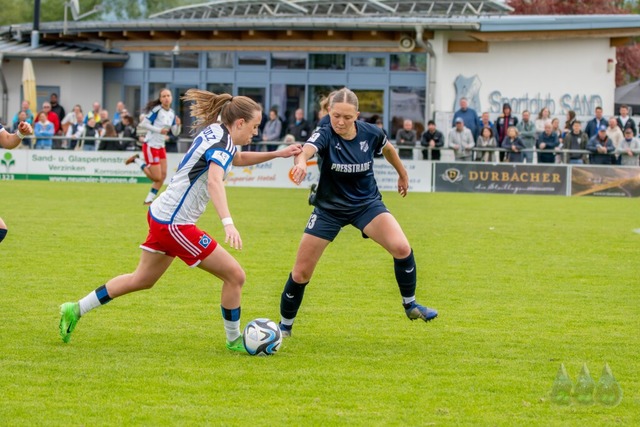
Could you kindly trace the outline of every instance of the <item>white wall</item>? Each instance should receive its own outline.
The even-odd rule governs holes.
[[[32,60],[36,79],[36,86],[60,86],[59,102],[69,113],[75,104],[80,104],[85,112],[89,111],[94,101],[102,102],[103,78],[103,64],[98,61],[78,61],[70,63],[64,63],[60,61],[46,60]],[[23,60],[11,59],[9,61],[5,60],[2,67],[7,81],[8,93],[8,113],[1,112],[2,118],[10,120],[19,109],[22,98],[21,88],[22,68]],[[40,110],[42,106],[32,107],[33,112]]]
[[[578,116],[592,116],[595,105],[601,102],[605,115],[614,114],[615,72],[607,72],[607,58],[615,59],[615,48],[609,46],[609,39],[574,39],[542,41],[489,42],[489,53],[447,53],[447,39],[461,40],[457,34],[438,32],[432,43],[437,56],[435,110],[441,114],[454,111],[456,96],[454,81],[458,75],[469,77],[477,76],[481,85],[479,91],[480,107],[474,106],[478,111],[491,111],[493,116],[499,114],[504,100],[494,97],[491,104],[491,93],[498,90],[504,98],[508,98],[517,116],[523,109],[538,112],[537,101],[530,101],[539,97],[544,101],[549,98],[555,105],[554,116],[563,116],[568,108],[576,110]],[[574,103],[577,95],[579,103]],[[562,105],[563,101],[571,108]]]

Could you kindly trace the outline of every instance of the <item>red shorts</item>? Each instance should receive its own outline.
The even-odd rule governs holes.
[[[195,267],[204,259],[213,252],[218,243],[205,232],[199,229],[193,224],[182,225],[168,224],[163,224],[156,222],[148,213],[149,232],[145,242],[139,246],[142,249],[150,252],[163,254],[173,257],[178,257],[191,267]]]
[[[144,143],[142,147],[145,163],[148,165],[155,165],[159,164],[161,159],[166,159],[166,148],[154,148],[150,147],[147,143]]]

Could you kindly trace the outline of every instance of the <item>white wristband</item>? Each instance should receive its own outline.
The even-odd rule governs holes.
[[[223,226],[231,225],[235,224],[234,223],[231,217],[226,217],[221,220]]]
[[[23,135],[18,129],[16,132],[16,136],[21,140],[23,140],[25,137],[24,133]]]

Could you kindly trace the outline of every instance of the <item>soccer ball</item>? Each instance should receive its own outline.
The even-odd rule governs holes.
[[[282,336],[278,325],[272,320],[264,318],[260,318],[250,321],[246,326],[243,333],[243,341],[246,351],[251,355],[271,355],[277,352],[282,342]]]

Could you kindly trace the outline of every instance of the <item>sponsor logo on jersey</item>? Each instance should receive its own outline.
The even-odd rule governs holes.
[[[341,164],[333,163],[331,166],[331,170],[339,172],[348,173],[358,173],[365,172],[370,170],[372,162],[367,162],[360,164]]]
[[[312,134],[307,141],[308,142],[315,142],[320,135],[318,132],[316,132]]]
[[[209,236],[205,234],[200,238],[199,243],[203,248],[207,248],[212,241],[212,240]]]

